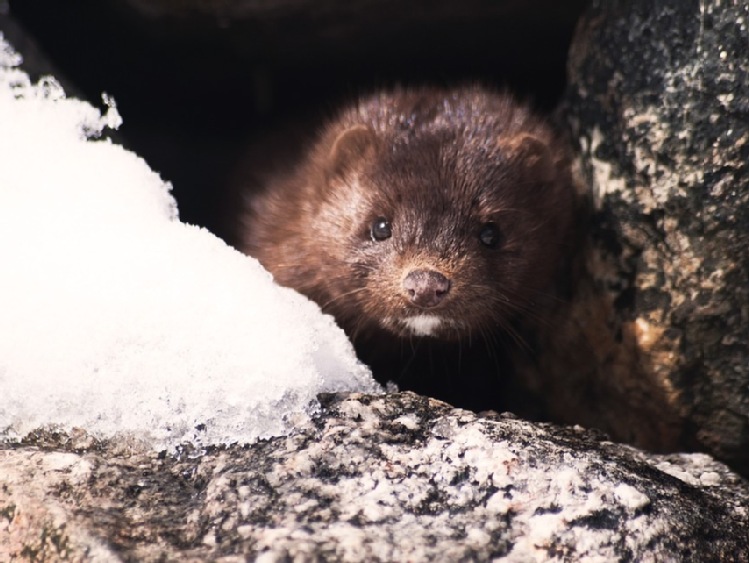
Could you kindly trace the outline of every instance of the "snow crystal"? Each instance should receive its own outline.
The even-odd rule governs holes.
[[[105,97],[105,114],[81,100],[68,99],[56,80],[48,78],[35,85],[17,67],[21,60],[0,34],[0,377],[0,439],[13,440],[42,425],[84,429],[97,436],[108,437],[123,432],[135,434],[157,448],[170,447],[189,439],[203,444],[246,441],[286,432],[298,417],[308,416],[318,392],[379,390],[366,367],[360,364],[343,332],[311,302],[291,290],[278,287],[256,261],[233,250],[206,230],[179,222],[169,186],[142,159],[107,140],[94,140],[106,127],[117,127],[121,121],[113,102]]]

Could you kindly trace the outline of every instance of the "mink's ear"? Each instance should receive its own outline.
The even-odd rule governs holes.
[[[341,176],[352,170],[362,161],[372,154],[375,148],[376,137],[374,131],[366,125],[360,124],[344,130],[337,136],[333,143],[328,157],[327,170],[329,176]]]
[[[551,148],[547,142],[529,133],[523,133],[507,139],[500,139],[499,144],[500,149],[508,160],[521,166],[523,170],[534,175],[542,182],[548,182],[554,179],[556,172],[554,159]]]

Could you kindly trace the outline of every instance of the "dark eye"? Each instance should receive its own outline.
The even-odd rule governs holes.
[[[392,237],[392,231],[390,223],[385,217],[377,217],[372,223],[370,233],[373,241],[382,241]]]
[[[479,239],[484,246],[491,248],[496,247],[499,243],[501,238],[501,234],[498,226],[494,223],[486,223],[481,229],[479,235]]]

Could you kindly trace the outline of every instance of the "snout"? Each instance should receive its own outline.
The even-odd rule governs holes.
[[[420,269],[418,270],[413,270],[406,275],[402,283],[402,288],[404,295],[412,304],[424,309],[430,309],[436,307],[443,301],[450,291],[451,285],[451,281],[441,273],[434,270],[428,270]]]

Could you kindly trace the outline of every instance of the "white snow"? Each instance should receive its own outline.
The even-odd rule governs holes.
[[[53,78],[32,86],[28,76],[16,68],[20,60],[0,34],[0,440],[15,440],[41,425],[57,425],[65,430],[80,427],[101,438],[129,432],[156,448],[172,447],[187,439],[201,444],[243,442],[288,431],[298,418],[310,415],[317,392],[378,390],[366,367],[360,364],[343,332],[317,306],[295,292],[278,287],[256,261],[238,253],[205,230],[179,222],[169,186],[137,156],[106,140],[94,140],[105,127],[117,127],[121,120],[112,104],[104,115],[86,103],[68,98]]]

